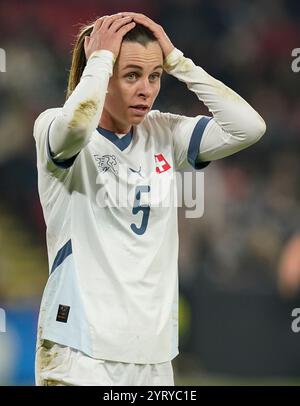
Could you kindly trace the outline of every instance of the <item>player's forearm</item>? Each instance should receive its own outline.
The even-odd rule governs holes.
[[[167,56],[165,63],[165,67],[166,71],[181,81],[185,82],[190,90],[194,92],[201,101],[206,105],[213,116],[213,120],[209,123],[206,134],[201,143],[201,159],[207,160],[218,159],[236,152],[258,141],[264,133],[266,128],[265,123],[261,116],[240,96],[221,82],[215,79],[202,69],[194,64],[192,60],[185,58],[181,52],[176,49]]]
[[[112,74],[114,59],[112,52],[102,50],[94,53],[90,57],[84,70],[80,81],[73,92],[68,99],[62,109],[60,116],[56,117],[50,128],[49,140],[51,149],[56,159],[61,160],[67,159],[77,154],[88,142],[93,131],[97,128],[102,112],[109,80]]]

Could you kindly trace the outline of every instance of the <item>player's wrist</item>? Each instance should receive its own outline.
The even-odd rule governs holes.
[[[165,59],[164,62],[164,68],[166,72],[169,72],[177,66],[180,61],[184,56],[183,52],[178,49],[174,47],[168,54]]]
[[[99,50],[93,51],[88,59],[89,60],[93,58],[97,58],[99,57],[101,58],[110,59],[113,63],[114,64],[116,60],[116,56],[115,55],[111,50],[105,49],[101,49]]]
[[[83,72],[82,77],[86,76],[101,77],[107,73],[112,77],[114,62],[115,64],[115,59],[114,55],[111,51],[107,50],[97,50],[92,53],[89,58]]]

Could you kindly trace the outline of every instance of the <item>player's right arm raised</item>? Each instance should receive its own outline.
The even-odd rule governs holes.
[[[50,149],[54,159],[58,161],[63,161],[76,155],[87,144],[92,133],[98,126],[102,112],[109,80],[112,75],[114,63],[119,53],[123,37],[126,33],[132,29],[135,25],[131,17],[123,17],[119,14],[103,17],[97,20],[90,36],[85,38],[84,46],[87,62],[79,83],[64,105],[59,116],[55,118],[50,127],[49,138]]]

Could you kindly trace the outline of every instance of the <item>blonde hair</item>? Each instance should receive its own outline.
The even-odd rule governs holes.
[[[72,59],[70,71],[69,73],[68,84],[66,95],[66,100],[70,96],[79,82],[87,61],[86,58],[84,47],[85,36],[89,36],[94,26],[94,23],[90,23],[92,24],[85,25],[81,27],[79,32],[77,35],[75,43],[73,47],[72,54]]]
[[[76,37],[72,52],[72,58],[71,67],[69,72],[68,85],[66,93],[66,98],[67,100],[76,87],[79,82],[87,62],[84,47],[85,36],[89,36],[92,31],[95,22],[94,22],[81,26],[81,27]],[[135,27],[124,36],[123,41],[133,42],[137,42],[144,46],[145,46],[150,42],[157,41],[153,33],[146,27],[140,24],[136,24]]]

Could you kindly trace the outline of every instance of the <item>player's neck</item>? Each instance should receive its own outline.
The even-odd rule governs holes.
[[[126,125],[123,124],[117,121],[112,117],[104,110],[101,117],[99,125],[99,127],[103,128],[110,131],[114,133],[118,136],[121,137],[130,132],[131,126],[130,124]]]

